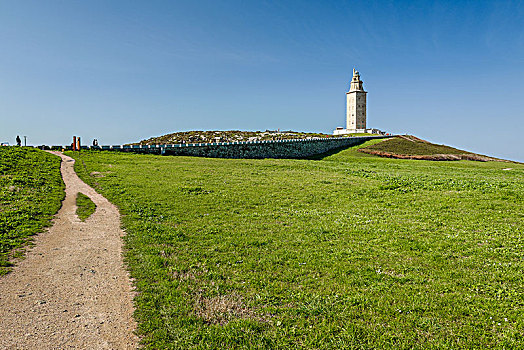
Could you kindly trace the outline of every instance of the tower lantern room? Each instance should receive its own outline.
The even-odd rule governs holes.
[[[357,72],[355,68],[353,68],[353,76],[350,85],[350,92],[355,91],[364,91],[363,88],[363,83],[360,79],[360,76],[358,70]]]

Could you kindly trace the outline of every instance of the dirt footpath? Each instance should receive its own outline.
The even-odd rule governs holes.
[[[122,264],[122,245],[119,213],[116,207],[79,179],[73,169],[74,159],[53,151],[62,158],[61,170],[66,187],[66,197],[52,227],[34,238],[35,246],[27,252],[25,259],[18,262],[11,273],[0,278],[0,349],[137,349],[138,339],[133,333],[137,325],[132,317],[133,309],[132,301],[133,295],[130,279]],[[81,192],[89,196],[97,206],[96,212],[83,223],[76,217],[76,192]]]

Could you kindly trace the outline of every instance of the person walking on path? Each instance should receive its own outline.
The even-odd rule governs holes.
[[[17,135],[16,140],[17,146],[21,146],[21,140],[19,136],[20,135]]]

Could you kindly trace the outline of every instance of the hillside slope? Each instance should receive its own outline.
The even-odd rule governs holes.
[[[437,160],[462,160],[485,161],[503,161],[503,160],[458,149],[449,146],[434,144],[411,135],[401,135],[369,146],[358,149],[359,152],[365,153],[382,157],[402,159]]]
[[[263,131],[241,131],[237,130],[221,131],[194,131],[176,132],[139,141],[131,145],[179,144],[184,143],[197,143],[220,142],[254,141],[269,140],[298,139],[303,139],[317,137],[333,137],[333,135],[318,133],[312,133],[289,131],[273,131],[269,130]]]
[[[59,157],[39,150],[23,147],[0,147],[0,276],[8,272],[11,265],[9,257],[22,255],[13,251],[23,246],[31,236],[41,231],[51,223],[51,219],[61,206],[61,202],[64,197],[64,185],[60,171],[61,162]]]

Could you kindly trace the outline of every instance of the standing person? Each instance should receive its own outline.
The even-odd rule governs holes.
[[[17,135],[16,140],[17,146],[21,146],[21,140],[19,136],[20,135]]]

